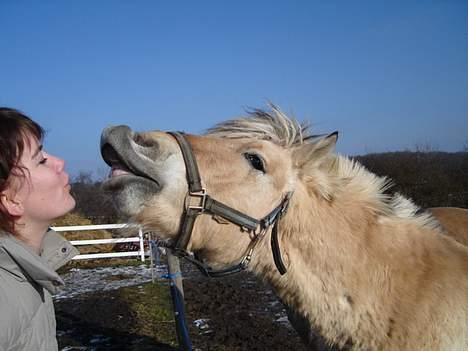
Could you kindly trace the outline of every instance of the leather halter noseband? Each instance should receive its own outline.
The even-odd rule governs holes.
[[[269,227],[273,225],[271,237],[271,244],[274,261],[277,268],[281,275],[285,274],[287,270],[282,260],[278,240],[278,224],[281,217],[286,211],[288,207],[292,192],[288,192],[284,197],[279,205],[263,218],[258,220],[243,213],[212,198],[201,185],[201,180],[197,164],[191,147],[182,132],[167,132],[172,135],[178,143],[182,153],[185,163],[188,186],[188,191],[185,208],[178,237],[175,245],[172,249],[175,255],[186,259],[196,265],[204,275],[211,277],[219,277],[239,272],[246,269],[251,259],[253,251],[260,240],[266,233]],[[189,254],[187,249],[192,233],[194,224],[197,216],[204,213],[207,213],[224,218],[224,219],[241,227],[242,230],[253,233],[254,237],[248,247],[245,254],[238,264],[222,270],[214,270],[201,261]],[[190,198],[196,198],[199,200],[197,205],[190,205]]]

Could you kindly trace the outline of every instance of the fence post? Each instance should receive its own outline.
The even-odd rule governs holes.
[[[191,341],[185,321],[185,315],[184,298],[182,278],[179,259],[172,254],[171,250],[167,249],[167,253],[168,265],[170,288],[176,325],[176,330],[179,347],[185,351],[191,351],[192,349]]]
[[[139,236],[140,252],[141,262],[144,262],[145,260],[144,240],[143,236],[143,232],[141,227],[139,227]]]

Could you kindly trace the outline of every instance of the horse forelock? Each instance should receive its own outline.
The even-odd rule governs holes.
[[[225,138],[236,139],[252,139],[267,140],[279,145],[287,148],[299,145],[314,139],[317,136],[310,134],[310,125],[307,123],[299,123],[295,118],[289,117],[276,106],[270,103],[270,110],[253,109],[248,111],[248,115],[222,122],[207,130],[206,135]]]

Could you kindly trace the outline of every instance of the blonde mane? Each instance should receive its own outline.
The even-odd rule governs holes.
[[[267,140],[284,147],[289,148],[300,145],[318,137],[309,133],[311,126],[307,123],[299,123],[296,119],[289,117],[274,105],[270,104],[271,111],[270,112],[259,109],[255,109],[248,112],[248,116],[246,116],[222,122],[209,129],[206,134],[212,136],[233,139],[252,139]]]
[[[338,154],[330,154],[318,169],[312,169],[306,177],[315,180],[311,184],[318,189],[321,194],[328,199],[336,198],[345,195],[351,196],[355,200],[359,199],[366,202],[368,208],[377,214],[385,216],[404,218],[413,220],[422,226],[428,226],[432,228],[439,228],[438,222],[434,220],[430,214],[420,211],[419,207],[399,193],[389,194],[388,191],[393,185],[392,181],[385,177],[380,177],[369,171],[357,161]],[[316,135],[311,133],[311,125],[306,122],[299,123],[294,117],[289,117],[276,106],[270,103],[270,111],[256,109],[249,111],[247,116],[240,117],[222,122],[207,130],[206,135],[223,138],[234,139],[251,139],[266,140],[288,149],[292,149],[303,144],[316,142],[325,135]]]

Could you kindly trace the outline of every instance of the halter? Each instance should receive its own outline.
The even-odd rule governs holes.
[[[292,192],[287,192],[280,204],[275,208],[266,216],[259,220],[251,217],[231,207],[212,198],[201,185],[201,180],[197,164],[191,147],[183,133],[179,132],[167,132],[175,138],[179,145],[185,162],[187,180],[188,184],[188,192],[186,197],[185,206],[178,238],[175,245],[172,249],[175,255],[186,259],[197,266],[203,274],[209,277],[220,277],[239,272],[246,269],[251,260],[253,251],[257,245],[264,236],[271,225],[273,225],[271,237],[271,242],[272,252],[275,264],[280,274],[283,275],[287,271],[282,259],[278,239],[278,232],[279,220],[286,211],[288,207]],[[246,252],[238,264],[222,270],[215,270],[208,266],[196,257],[192,257],[187,251],[187,247],[191,237],[196,217],[201,214],[209,214],[222,217],[224,219],[241,227],[242,230],[253,234],[253,239],[247,248]],[[198,200],[196,205],[192,205],[190,200],[194,198]]]

